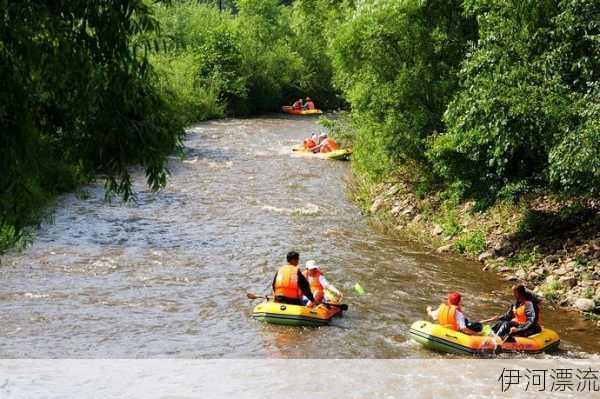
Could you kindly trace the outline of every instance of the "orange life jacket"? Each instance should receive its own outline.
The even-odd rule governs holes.
[[[324,144],[321,148],[320,152],[325,153],[337,150],[339,147],[337,143],[333,140],[334,139],[329,138],[324,139],[326,140]]]
[[[283,266],[278,270],[275,282],[274,291],[274,296],[282,296],[291,299],[300,299],[302,294],[298,282],[298,267],[288,264]]]
[[[309,149],[313,148],[317,145],[313,139],[312,138],[308,138],[304,140],[303,146],[305,149]]]
[[[442,303],[438,309],[438,323],[443,326],[451,329],[456,331],[460,330],[456,319],[456,315],[457,307],[453,305],[449,305]]]
[[[297,101],[293,103],[292,108],[295,109],[301,109],[302,107],[302,103],[299,101]]]
[[[306,109],[311,110],[315,109],[315,107],[314,102],[310,101],[309,100],[306,104]]]
[[[309,283],[311,291],[316,302],[323,301],[324,295],[324,288],[320,282],[320,277],[322,274],[319,270],[316,276],[309,274],[308,270],[304,270],[303,274]]]
[[[519,324],[523,324],[527,322],[526,305],[529,301],[522,302],[518,307],[513,306],[513,317],[512,321],[513,321]],[[535,316],[534,323],[539,324],[540,322],[540,313],[539,306],[534,304]]]

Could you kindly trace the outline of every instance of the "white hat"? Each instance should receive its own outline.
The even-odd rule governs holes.
[[[310,260],[306,262],[306,268],[309,270],[318,269],[318,267],[315,261],[314,260]]]

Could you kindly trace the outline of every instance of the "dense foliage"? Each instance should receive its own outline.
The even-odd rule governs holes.
[[[161,24],[161,37],[167,40],[168,50],[153,56],[152,61],[159,73],[162,90],[177,106],[187,122],[228,115],[245,115],[278,110],[281,105],[301,96],[311,95],[318,99],[319,105],[327,107],[338,105],[339,101],[331,82],[331,66],[325,52],[327,43],[320,38],[320,31],[325,28],[308,2],[295,2],[293,7],[280,4],[278,0],[238,0],[233,8],[219,8],[212,5],[199,4],[195,1],[183,1],[167,6],[156,7],[156,15]],[[314,35],[314,40],[305,40]]]
[[[454,196],[473,197],[487,203],[533,191],[548,191],[570,195],[597,195],[600,181],[600,131],[598,127],[600,55],[600,3],[594,0],[532,1],[499,2],[490,0],[430,1],[365,1],[344,10],[344,16],[329,44],[329,52],[334,66],[335,82],[351,105],[356,133],[354,139],[356,167],[373,178],[384,177],[400,168],[408,168],[423,181],[451,188]]]
[[[436,137],[429,154],[438,174],[448,181],[458,183],[467,195],[484,196],[508,196],[541,188],[551,188],[559,192],[578,194],[596,194],[600,185],[599,148],[598,80],[600,69],[600,3],[580,0],[556,1],[525,1],[503,2],[473,0],[465,1],[469,14],[478,17],[480,40],[465,61],[461,73],[461,89],[449,106],[446,114],[447,132]]]
[[[348,9],[331,42],[331,51],[337,85],[342,89],[346,99],[352,106],[352,113],[357,123],[356,152],[359,168],[375,175],[385,174],[399,163],[413,161],[423,165],[429,135],[444,130],[442,115],[458,84],[457,73],[468,43],[476,34],[474,19],[462,16],[461,1],[436,0],[424,1],[405,1],[385,0],[360,2],[355,8]]]
[[[0,49],[0,245],[16,239],[23,226],[35,220],[43,204],[54,194],[68,190],[100,173],[107,176],[109,189],[128,197],[131,193],[127,166],[139,163],[145,168],[148,182],[155,190],[166,183],[165,160],[177,147],[182,129],[174,120],[172,107],[157,94],[146,55],[153,43],[144,38],[158,26],[147,5],[141,0],[113,2],[67,1],[41,2],[25,1],[1,1]]]

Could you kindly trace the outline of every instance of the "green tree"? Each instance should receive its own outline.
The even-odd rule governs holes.
[[[132,193],[128,165],[139,164],[145,168],[148,184],[156,190],[166,183],[166,157],[176,149],[183,131],[174,121],[172,109],[156,92],[152,73],[147,56],[155,44],[147,39],[148,33],[158,28],[148,6],[141,0],[120,1],[116,3],[80,1],[37,2],[24,0],[18,2],[2,1],[0,32],[0,193],[0,229],[10,225],[17,232],[35,219],[41,206],[54,194],[67,190],[99,173],[107,176],[107,188],[128,198]]]
[[[248,97],[247,112],[254,113],[278,110],[286,98],[292,93],[298,93],[303,74],[303,63],[301,57],[289,43],[293,33],[290,28],[290,8],[279,4],[279,0],[239,0],[237,3],[239,11],[236,21],[238,31],[242,41],[241,45],[247,77]]]
[[[342,17],[342,10],[350,6],[347,1],[321,0],[296,0],[293,4],[291,19],[291,28],[293,33],[290,37],[291,47],[300,55],[302,62],[302,71],[301,78],[298,84],[298,91],[291,93],[285,102],[291,102],[299,97],[310,96],[316,101],[318,106],[327,109],[343,106],[343,100],[340,94],[333,85],[333,67],[328,52],[330,38],[335,34],[335,30]]]
[[[446,112],[447,132],[436,136],[429,154],[437,173],[451,183],[460,185],[466,195],[492,199],[509,196],[548,186],[550,179],[559,192],[591,190],[598,177],[597,163],[591,162],[598,153],[596,137],[597,115],[591,106],[598,97],[588,92],[598,79],[597,39],[598,28],[598,5],[592,6],[593,2],[571,1],[517,1],[501,2],[472,0],[465,2],[468,12],[478,18],[480,38],[476,48],[465,61],[461,75],[462,87]]]
[[[335,82],[351,105],[354,118],[359,125],[357,141],[367,146],[357,145],[355,153],[358,167],[365,171],[380,173],[390,169],[396,163],[414,161],[423,165],[426,161],[425,153],[428,137],[436,131],[444,130],[442,115],[457,87],[457,71],[465,53],[468,41],[474,38],[476,30],[474,20],[463,16],[461,1],[400,1],[385,0],[357,2],[356,8],[348,10],[341,24],[335,28],[336,32],[331,44],[331,51],[335,73]]]
[[[553,33],[553,48],[550,59],[550,65],[558,70],[564,83],[571,91],[572,107],[576,116],[575,125],[565,132],[549,154],[549,177],[552,187],[559,192],[570,194],[598,195],[600,188],[600,13],[600,5],[599,1],[566,0],[561,2],[561,11],[554,19],[555,29]]]

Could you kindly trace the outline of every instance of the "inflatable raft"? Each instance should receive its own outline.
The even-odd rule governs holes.
[[[252,315],[257,320],[273,324],[296,326],[320,326],[329,324],[331,320],[334,316],[341,316],[342,312],[341,306],[320,304],[313,308],[309,308],[304,306],[294,305],[279,303],[270,300],[259,304],[254,309]]]
[[[291,106],[283,106],[282,109],[283,112],[288,114],[295,115],[301,115],[305,116],[316,115],[320,115],[324,113],[320,110],[316,109],[307,110],[301,109],[295,109]]]
[[[515,342],[502,342],[501,338],[489,336],[468,335],[431,322],[421,320],[413,323],[410,329],[410,337],[425,347],[436,351],[459,354],[467,354],[471,355],[475,354],[499,352],[522,352],[533,353],[548,352],[557,349],[560,343],[559,335],[554,331],[543,327],[540,333],[527,337],[515,337]]]
[[[325,153],[314,153],[311,151],[306,149],[302,146],[294,147],[293,151],[299,155],[304,156],[330,160],[349,160],[352,153],[352,149],[341,149]]]

